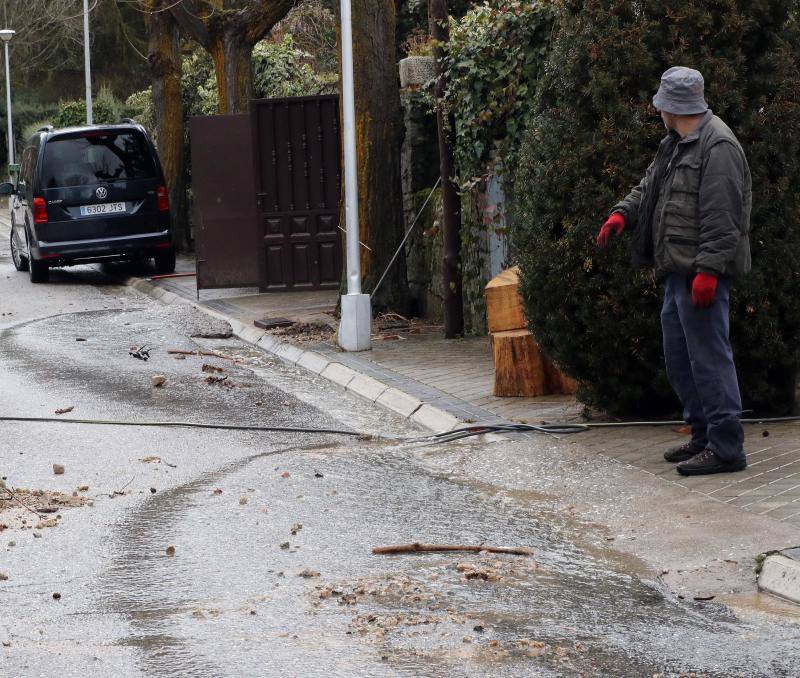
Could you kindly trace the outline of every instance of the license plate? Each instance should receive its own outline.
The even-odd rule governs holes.
[[[126,210],[126,202],[117,202],[115,203],[108,203],[80,206],[80,214],[84,216],[117,213],[124,213]]]

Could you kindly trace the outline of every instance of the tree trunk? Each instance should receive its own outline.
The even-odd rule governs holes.
[[[252,96],[253,81],[251,56],[254,45],[248,41],[242,27],[235,25],[226,25],[220,34],[212,36],[208,49],[214,61],[218,92],[220,114],[233,114],[246,113]]]
[[[173,1],[168,5],[172,15],[179,24],[184,35],[202,45],[211,55],[214,61],[218,90],[220,114],[246,113],[252,90],[252,72],[251,57],[253,48],[258,41],[265,37],[276,23],[286,16],[294,5],[295,0],[254,0],[231,2],[224,0],[184,0],[177,2]]]
[[[148,58],[152,80],[152,97],[156,127],[155,138],[168,188],[175,243],[180,250],[190,246],[187,212],[185,173],[183,112],[181,92],[181,58],[178,27],[170,12],[156,10],[162,9],[165,0],[148,0],[145,5],[147,10],[154,13],[146,14],[149,35]]]
[[[404,232],[400,161],[400,148],[402,137],[402,123],[398,77],[395,50],[395,27],[396,19],[395,0],[352,0],[356,128],[359,181],[359,202],[360,238],[371,250],[361,247],[361,261],[364,291],[371,292],[403,238]],[[401,253],[373,299],[374,308],[391,307],[404,312],[408,297],[404,252]]]

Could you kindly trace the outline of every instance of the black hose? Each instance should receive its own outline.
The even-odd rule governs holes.
[[[533,424],[476,424],[441,433],[405,440],[411,442],[429,441],[433,443],[451,442],[462,439],[492,433],[517,433],[534,432],[556,437],[586,432],[594,428],[622,428],[633,427],[686,425],[682,420],[662,421],[604,422],[582,424],[562,423],[531,425]],[[374,438],[390,439],[399,441],[404,439],[373,435],[360,432],[336,429],[219,424],[191,422],[72,419],[44,417],[0,416],[0,421],[59,423],[114,426],[167,427],[289,433],[342,435],[367,439]],[[800,421],[800,416],[788,416],[782,417],[741,419],[743,424],[774,423]]]
[[[586,432],[594,428],[619,428],[657,426],[683,426],[687,423],[682,420],[665,421],[604,422],[580,424],[559,423],[551,424],[544,423],[539,425],[523,424],[477,424],[426,437],[421,440],[430,440],[436,443],[443,442],[448,442],[490,433],[518,433],[531,432],[547,434],[556,437],[578,433]],[[800,421],[800,416],[749,418],[740,420],[744,424],[775,423]]]
[[[175,427],[205,429],[235,430],[265,432],[282,432],[297,433],[342,435],[358,437],[376,437],[361,432],[333,429],[320,429],[296,427],[287,427],[217,424],[190,422],[156,421],[104,420],[75,419],[67,418],[0,416],[0,421],[35,422],[50,422],[74,424],[151,427]]]

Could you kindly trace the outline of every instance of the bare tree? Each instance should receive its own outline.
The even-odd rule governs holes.
[[[251,57],[253,48],[293,7],[295,0],[183,0],[171,6],[170,11],[179,25],[183,34],[198,43],[212,55],[217,82],[220,114],[246,112],[252,89],[252,70]]]
[[[63,55],[72,52],[80,54],[74,47],[82,43],[82,16],[81,5],[73,0],[4,0],[2,7],[2,19],[5,27],[13,29],[17,33],[11,44],[15,53],[23,52],[26,68],[39,68],[54,65],[57,61],[63,65]],[[99,0],[93,0],[94,7]]]

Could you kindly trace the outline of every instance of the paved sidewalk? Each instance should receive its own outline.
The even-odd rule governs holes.
[[[341,352],[332,341],[336,295],[329,292],[262,294],[249,290],[201,291],[199,305],[232,320],[239,336],[399,413],[432,430],[445,430],[469,422],[580,422],[581,406],[571,398],[560,396],[536,398],[497,398],[492,395],[493,366],[487,338],[443,339],[438,328],[420,328],[419,333],[399,333],[400,339],[389,341],[375,340],[372,351],[354,354]],[[800,528],[800,423],[747,425],[745,442],[750,464],[745,472],[695,478],[682,478],[660,456],[666,447],[683,442],[687,437],[672,426],[599,429],[562,438],[560,444],[577,446],[723,503]],[[253,327],[254,318],[280,316],[304,322],[328,323],[331,327],[331,341],[310,343],[289,339],[284,341]],[[193,303],[198,299],[193,277],[137,283],[140,290],[151,293],[153,284]],[[182,260],[181,269],[191,269],[191,260]],[[676,520],[690,519],[676,515]]]

